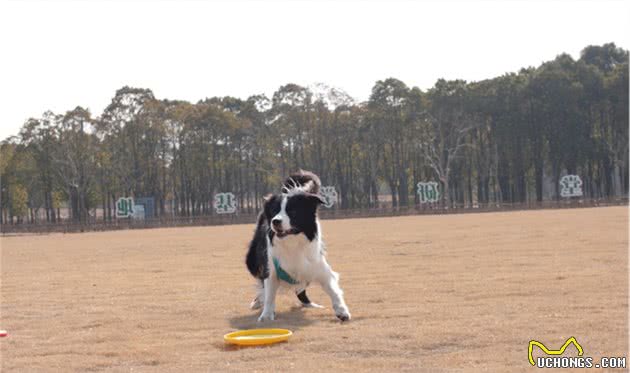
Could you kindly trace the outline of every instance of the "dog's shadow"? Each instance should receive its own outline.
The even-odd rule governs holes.
[[[321,322],[325,316],[321,315],[317,316],[314,312],[306,308],[299,306],[294,306],[288,311],[276,313],[274,321],[257,322],[260,310],[256,312],[245,315],[235,316],[229,319],[229,323],[232,328],[241,330],[246,329],[273,328],[282,328],[296,331],[306,326],[312,325],[317,322]],[[237,351],[244,348],[265,348],[269,347],[268,345],[256,346],[240,346],[216,342],[215,346],[219,349],[225,351]],[[342,323],[335,318],[330,320],[331,323]],[[312,312],[314,314],[308,315]]]
[[[285,328],[295,331],[312,324],[317,320],[313,319],[313,315],[307,315],[309,310],[302,307],[292,307],[290,310],[282,312],[276,312],[274,321],[257,322],[258,318],[260,312],[251,313],[244,315],[235,316],[229,319],[229,323],[232,328],[239,329],[273,328]]]
[[[241,330],[246,329],[273,328],[283,328],[295,331],[312,324],[316,321],[306,315],[307,311],[302,307],[293,307],[289,310],[284,312],[276,312],[274,321],[257,322],[261,310],[244,315],[235,316],[229,319],[229,323],[232,328]],[[237,351],[243,348],[268,348],[268,345],[256,346],[244,346],[232,345],[218,342],[214,345],[219,349],[225,351]]]

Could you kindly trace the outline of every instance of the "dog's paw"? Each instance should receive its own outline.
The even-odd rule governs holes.
[[[345,306],[334,306],[335,312],[336,317],[342,321],[348,321],[351,319],[351,315],[347,307]]]
[[[275,320],[275,313],[273,312],[264,312],[263,310],[263,312],[258,319],[258,322],[272,321]]]
[[[263,303],[257,296],[250,304],[250,309],[255,310],[262,308],[263,304]]]
[[[341,312],[343,313],[336,313],[337,318],[339,318],[342,322],[347,321],[349,321],[351,318],[351,316],[349,312],[344,312],[346,313]]]
[[[323,306],[312,302],[310,303],[302,303],[302,307],[307,308],[315,308],[322,309],[325,307]]]

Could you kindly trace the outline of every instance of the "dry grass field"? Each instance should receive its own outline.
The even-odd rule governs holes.
[[[0,340],[2,372],[90,371],[139,372],[221,372],[225,371],[270,372],[348,371],[505,372],[534,371],[526,359],[529,339],[536,339],[555,349],[574,335],[584,348],[585,356],[627,356],[628,347],[628,207],[601,208],[326,221],[322,222],[331,264],[338,273],[354,320],[343,324],[337,321],[323,292],[317,287],[310,288],[310,297],[327,309],[299,309],[293,296],[281,295],[278,300],[277,320],[264,326],[287,327],[295,332],[290,342],[268,347],[236,348],[224,345],[222,335],[236,329],[257,327],[257,312],[247,309],[254,292],[253,283],[242,261],[254,225],[142,230],[80,234],[2,237],[1,327],[11,334]]]

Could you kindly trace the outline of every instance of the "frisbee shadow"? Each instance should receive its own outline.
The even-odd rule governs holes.
[[[218,349],[226,352],[233,351],[237,351],[247,349],[260,349],[273,348],[278,345],[288,344],[287,340],[279,343],[272,344],[258,345],[237,345],[220,342],[212,343]]]

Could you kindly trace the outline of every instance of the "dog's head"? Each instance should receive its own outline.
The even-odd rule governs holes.
[[[317,232],[317,210],[320,204],[324,203],[323,199],[318,195],[299,190],[290,193],[274,195],[267,197],[264,207],[264,213],[269,226],[277,238],[282,239],[290,235],[304,234],[309,240],[313,240]]]

